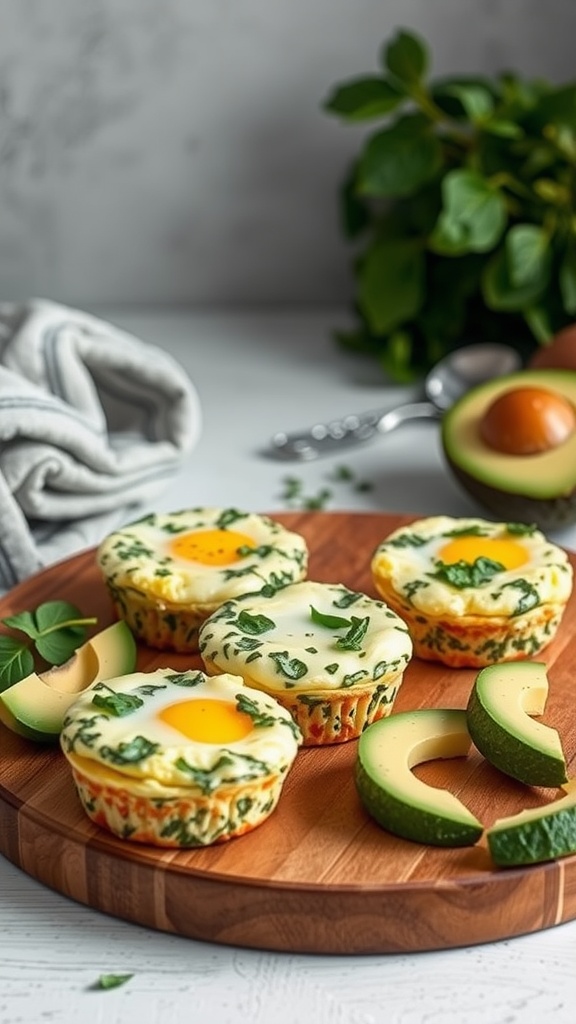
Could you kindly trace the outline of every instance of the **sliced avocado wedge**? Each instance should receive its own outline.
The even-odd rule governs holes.
[[[540,863],[576,853],[576,778],[563,785],[564,796],[540,808],[525,810],[517,814],[499,819],[486,832],[489,851],[496,865],[503,867],[510,867]]]
[[[66,663],[41,674],[33,673],[16,683],[0,694],[0,720],[12,731],[27,738],[46,743],[57,741],[66,712],[79,694],[98,681],[133,672],[136,666],[136,644],[132,633],[124,621],[119,621],[96,634],[82,645]]]
[[[471,747],[465,710],[423,709],[393,714],[370,725],[359,738],[355,770],[355,781],[360,798],[369,814],[384,828],[400,837],[427,844],[447,847],[473,845],[483,832],[483,826],[452,793],[426,784],[415,776],[411,770],[415,765],[432,759],[465,756]]]
[[[522,661],[494,664],[482,669],[477,675],[469,697],[466,713],[469,733],[478,749],[488,761],[508,775],[529,785],[555,787],[567,781],[566,763],[559,735],[556,730],[532,719],[529,715],[540,715],[544,710],[548,694],[548,680],[545,663]]]
[[[503,520],[533,523],[546,530],[576,521],[576,431],[560,445],[535,454],[523,455],[508,454],[490,447],[482,438],[481,424],[491,404],[507,391],[517,388],[535,387],[557,394],[576,407],[576,372],[568,370],[534,369],[500,377],[475,387],[455,403],[443,417],[441,429],[442,448],[448,467],[462,487],[484,507]]]

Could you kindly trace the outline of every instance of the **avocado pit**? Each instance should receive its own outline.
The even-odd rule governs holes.
[[[485,509],[501,520],[533,523],[544,531],[576,523],[576,371],[544,368],[524,370],[491,380],[470,390],[443,417],[441,431],[442,448],[448,466],[461,486]]]
[[[561,394],[545,388],[523,386],[504,391],[489,405],[479,423],[480,436],[487,445],[497,451],[513,455],[529,455],[549,450],[564,442],[573,434],[576,427],[576,415],[574,405]]]

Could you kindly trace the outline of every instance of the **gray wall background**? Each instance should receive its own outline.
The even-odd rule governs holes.
[[[0,0],[0,298],[17,299],[40,295],[73,304],[181,304],[210,306],[339,302],[349,297],[348,254],[339,234],[335,194],[349,157],[358,149],[362,129],[343,125],[320,110],[333,83],[376,69],[382,42],[401,26],[415,29],[431,44],[434,73],[492,71],[511,67],[528,76],[542,75],[559,82],[575,78],[576,0],[304,0]]]

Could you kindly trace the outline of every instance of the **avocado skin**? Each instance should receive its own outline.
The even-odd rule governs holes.
[[[427,812],[420,810],[419,826],[413,830],[410,816],[406,816],[406,805],[391,794],[382,790],[367,772],[360,759],[356,760],[354,774],[357,791],[368,813],[380,826],[398,836],[411,841],[442,847],[470,846],[475,844],[482,833],[482,825],[475,826],[460,822],[453,828],[449,819],[433,813],[432,809]]]
[[[541,816],[532,820],[528,825],[515,825],[513,817],[507,819],[508,827],[489,829],[486,834],[489,851],[496,865],[505,868],[540,863],[571,855],[576,851],[576,807],[573,799],[571,803],[565,800],[557,801],[565,806],[556,811],[554,802],[543,806]]]
[[[533,456],[517,456],[494,452],[480,438],[480,426],[483,418],[493,401],[508,391],[528,387],[556,393],[576,407],[576,371],[551,369],[525,369],[489,380],[467,390],[443,416],[441,424],[441,446],[446,465],[463,490],[480,505],[504,522],[514,521],[532,523],[544,531],[576,524],[576,431],[560,445]]]
[[[445,459],[453,475],[465,491],[487,510],[503,522],[524,522],[534,524],[543,532],[574,524],[576,520],[576,490],[570,494],[552,499],[536,499],[499,490],[477,480],[452,461],[445,451]]]
[[[558,787],[567,781],[566,768],[565,763],[550,756],[540,759],[537,775],[526,762],[525,748],[523,743],[504,729],[500,728],[497,722],[492,717],[491,728],[492,743],[488,752],[483,741],[483,724],[485,720],[482,699],[474,686],[469,698],[466,713],[469,733],[476,747],[489,762],[505,774],[530,786],[551,787]],[[499,744],[494,741],[498,736]]]

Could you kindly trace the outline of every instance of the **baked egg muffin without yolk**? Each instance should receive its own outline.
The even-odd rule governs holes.
[[[383,602],[337,584],[303,581],[283,588],[275,593],[249,595],[227,602],[204,623],[200,633],[200,651],[208,673],[231,672],[241,675],[248,685],[275,697],[293,716],[302,732],[304,746],[318,746],[355,739],[373,721],[390,714],[412,652],[412,645],[405,623]]]
[[[126,621],[136,636],[151,647],[192,653],[198,649],[198,630],[203,621],[226,600],[247,592],[257,592],[267,585],[275,589],[305,578],[308,559],[307,545],[302,537],[266,516],[231,509],[195,508],[174,513],[149,515],[109,535],[98,548],[97,559],[117,615]]]
[[[290,715],[274,699],[245,687],[241,678],[228,674],[210,678],[195,669],[184,672],[162,669],[147,673],[136,673],[97,683],[81,695],[68,711],[61,734],[61,747],[69,763],[81,803],[90,819],[124,839],[168,847],[203,846],[231,839],[259,826],[275,809],[284,782],[301,742],[301,735]]]
[[[526,659],[539,653],[555,636],[572,589],[572,568],[566,552],[551,542],[532,525],[519,523],[496,523],[477,518],[454,518],[438,516],[418,520],[391,533],[376,549],[371,562],[374,585],[381,596],[408,625],[416,656],[456,667],[481,667],[495,662]]]

